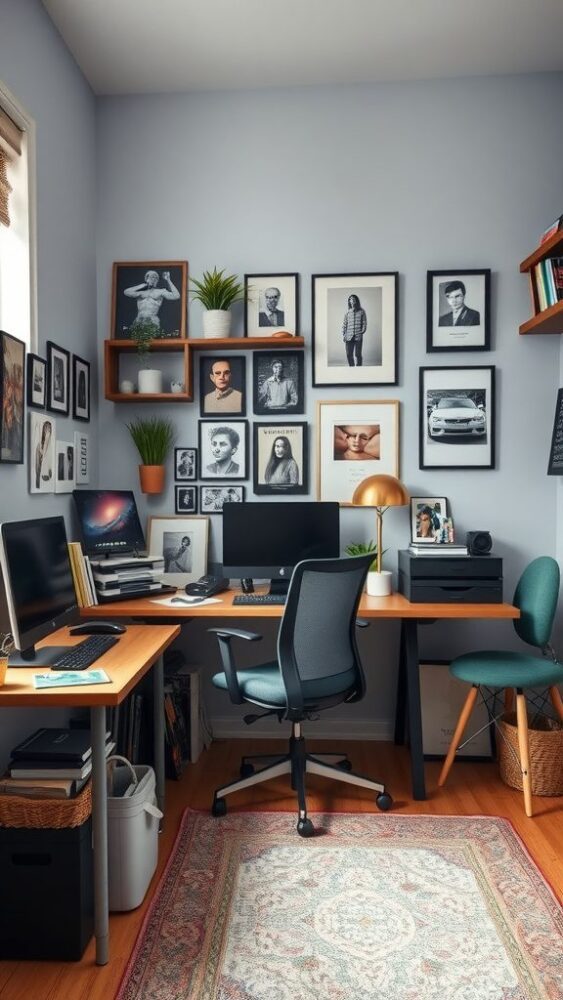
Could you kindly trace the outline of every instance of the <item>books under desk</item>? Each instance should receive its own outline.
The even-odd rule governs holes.
[[[62,728],[41,728],[12,748],[7,774],[0,778],[0,795],[18,795],[33,798],[70,798],[79,793],[89,779],[92,768],[92,752],[90,730],[72,727]],[[106,757],[113,752],[115,745],[108,730],[106,734]]]

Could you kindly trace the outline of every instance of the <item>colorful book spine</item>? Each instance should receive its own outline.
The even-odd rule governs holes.
[[[540,262],[534,266],[534,272],[539,303],[540,311],[542,311],[547,308],[548,304],[543,272]]]
[[[541,260],[542,271],[544,279],[544,284],[546,291],[546,295],[548,307],[554,305],[557,301],[557,296],[551,265],[548,259]]]

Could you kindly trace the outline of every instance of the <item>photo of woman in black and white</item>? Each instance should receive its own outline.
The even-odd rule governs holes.
[[[271,455],[265,470],[265,482],[270,485],[286,486],[295,485],[299,482],[299,470],[296,462],[292,454],[292,449],[289,439],[285,436],[279,436],[274,441],[272,447]]]
[[[308,467],[308,428],[306,423],[285,423],[267,424],[255,423],[253,428],[254,440],[254,460],[253,465],[254,493],[272,495],[284,492],[290,494],[300,494],[307,493]]]

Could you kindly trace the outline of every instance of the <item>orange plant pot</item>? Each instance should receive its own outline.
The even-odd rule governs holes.
[[[141,491],[146,494],[158,494],[163,492],[165,480],[165,467],[158,465],[155,466],[139,465],[139,472]]]

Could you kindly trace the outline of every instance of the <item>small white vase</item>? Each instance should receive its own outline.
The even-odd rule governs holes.
[[[381,597],[390,595],[392,592],[392,572],[383,570],[381,572],[373,571],[367,573],[366,591],[369,596]]]
[[[203,334],[205,338],[226,338],[230,337],[231,313],[229,310],[207,310],[203,312]]]
[[[162,373],[160,370],[146,369],[139,369],[138,382],[139,393],[150,394],[162,394]]]

